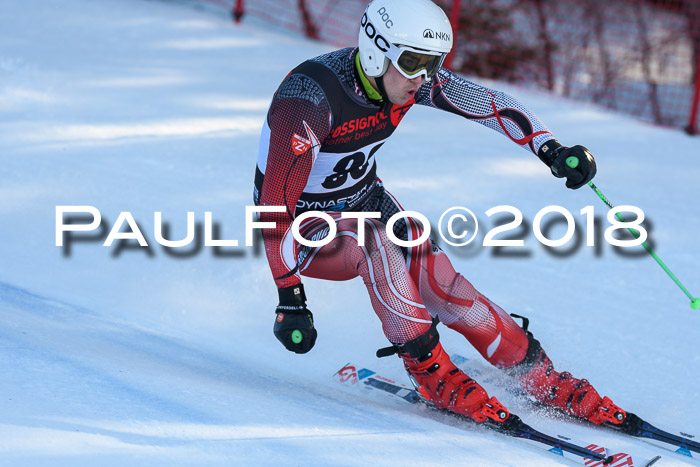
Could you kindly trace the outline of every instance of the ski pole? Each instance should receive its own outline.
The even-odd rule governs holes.
[[[694,297],[660,258],[651,248],[646,242],[642,242],[642,245],[645,249],[660,266],[684,293],[690,300],[690,306],[692,310],[700,310],[700,298]],[[592,181],[588,181],[588,185],[609,208],[613,210],[614,206],[605,196]],[[566,159],[566,165],[574,169],[579,165],[579,159],[575,156],[571,156]],[[614,214],[622,223],[626,222],[625,218],[618,212]],[[628,227],[627,229],[637,238],[641,235],[634,229]]]

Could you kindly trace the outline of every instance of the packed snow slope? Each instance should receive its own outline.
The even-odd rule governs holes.
[[[245,247],[245,206],[250,205],[259,131],[272,93],[289,70],[304,59],[330,50],[326,46],[287,35],[251,20],[234,27],[226,15],[186,4],[135,0],[3,0],[0,7],[0,465],[257,465],[446,464],[478,466],[567,465],[565,461],[497,434],[449,426],[400,401],[342,387],[330,378],[348,360],[381,371],[385,376],[408,382],[397,358],[375,360],[375,349],[387,345],[360,279],[342,283],[304,281],[320,337],[314,350],[303,357],[287,352],[272,335],[276,290],[260,246]],[[523,212],[528,227],[505,234],[525,239],[525,247],[502,250],[477,246],[446,249],[457,269],[506,310],[525,315],[558,368],[588,379],[620,405],[660,425],[700,435],[699,379],[700,312],[689,309],[687,298],[648,255],[622,256],[602,240],[606,209],[590,189],[568,190],[532,155],[491,130],[435,109],[414,108],[378,155],[380,177],[407,209],[420,211],[436,225],[441,213],[452,206],[469,207],[482,220],[478,243],[495,222],[484,213],[494,206],[511,205]],[[585,144],[599,161],[596,182],[613,203],[639,206],[650,221],[655,250],[692,292],[700,294],[700,185],[700,140],[592,107],[496,83],[487,83],[515,95],[535,111],[564,144]],[[536,242],[531,223],[539,210],[556,203],[573,213],[581,239],[587,235],[581,209],[592,205],[601,222],[597,247],[561,247],[571,252],[556,257]],[[516,403],[510,408],[539,429],[648,456],[664,453],[663,465],[699,465],[693,461],[611,433],[563,420]],[[76,234],[75,240],[56,247],[56,206],[94,206],[102,215],[102,231]],[[103,246],[106,235],[123,212],[131,212],[149,246],[140,248],[135,240]],[[167,239],[185,238],[188,212],[194,212],[199,234],[192,245],[178,249],[161,247],[155,240],[154,213],[161,211]],[[483,361],[461,336],[443,330],[445,348],[483,366]],[[205,212],[211,212],[218,239],[239,240],[239,247],[202,247]],[[489,392],[506,400],[508,392],[495,386]],[[563,235],[562,225],[550,231],[551,239]]]

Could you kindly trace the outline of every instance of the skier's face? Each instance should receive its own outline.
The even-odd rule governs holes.
[[[425,81],[425,77],[422,75],[412,79],[407,79],[390,63],[383,79],[385,90],[391,102],[396,105],[404,105],[410,100],[415,98],[415,95],[418,89]]]

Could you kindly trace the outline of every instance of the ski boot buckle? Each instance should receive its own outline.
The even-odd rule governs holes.
[[[509,418],[509,411],[498,401],[496,397],[491,397],[480,409],[472,414],[472,417],[478,422],[484,422],[490,419],[496,422],[502,423]]]
[[[588,419],[595,424],[601,424],[605,422],[611,423],[615,425],[619,425],[623,423],[627,415],[625,411],[615,404],[613,403],[611,399],[605,396],[602,402],[594,414]]]

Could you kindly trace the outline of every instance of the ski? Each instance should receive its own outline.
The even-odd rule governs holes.
[[[700,451],[700,443],[694,440],[695,436],[685,433],[678,435],[661,429],[642,419],[634,413],[626,412],[626,418],[622,424],[607,422],[601,425],[597,425],[572,417],[572,420],[580,421],[588,425],[599,426],[612,429],[620,433],[639,438],[658,447],[695,459]],[[452,361],[469,375],[479,378],[480,383],[488,385],[492,384],[499,387],[508,387],[507,381],[510,377],[493,368],[470,365],[470,359],[457,354],[452,354]],[[510,387],[509,391],[518,397],[530,399],[528,395],[518,387]],[[537,406],[544,407],[537,402],[532,403]]]
[[[621,424],[615,424],[607,422],[602,425],[628,435],[644,439],[648,441],[652,441],[655,446],[659,446],[673,450],[677,453],[693,458],[693,452],[697,454],[700,453],[700,443],[691,439],[695,436],[684,433],[680,436],[661,429],[653,425],[631,412],[627,412],[625,419]]]
[[[589,467],[609,466],[614,467],[648,467],[654,464],[661,456],[657,456],[651,460],[634,457],[626,453],[618,453],[610,454],[606,448],[593,444],[583,447],[562,439],[545,434],[524,423],[517,415],[510,413],[503,423],[490,418],[482,422],[478,422],[471,418],[438,408],[425,401],[420,395],[417,390],[391,380],[365,368],[358,369],[355,365],[348,363],[334,375],[339,382],[353,385],[360,383],[369,388],[379,390],[413,404],[419,404],[429,407],[432,411],[440,413],[463,422],[467,422],[468,426],[482,426],[508,436],[528,441],[533,445],[541,448],[545,447],[548,452],[564,457]]]

